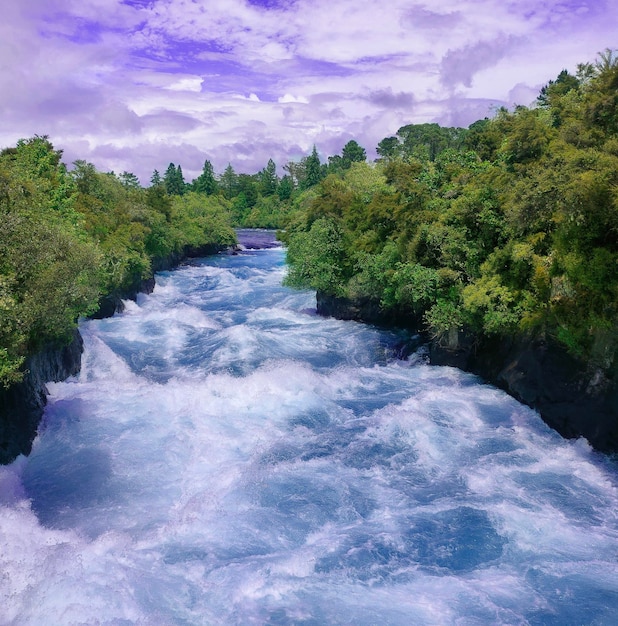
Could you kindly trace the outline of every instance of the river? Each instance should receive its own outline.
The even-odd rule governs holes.
[[[426,365],[422,347],[404,360],[396,358],[403,337],[374,327],[316,316],[314,294],[282,288],[286,256],[280,247],[201,259],[157,276],[156,289],[111,318],[80,323],[86,347],[79,377],[49,386],[49,403],[31,455],[0,469],[0,625],[238,625],[609,624],[618,624],[618,466],[614,460],[592,451],[585,440],[564,441],[533,412],[500,391],[459,370]]]

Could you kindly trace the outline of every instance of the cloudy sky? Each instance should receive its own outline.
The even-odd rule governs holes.
[[[0,147],[12,146],[20,138],[45,133],[64,153],[67,164],[79,158],[93,162],[101,171],[133,171],[146,185],[154,168],[164,171],[170,162],[182,165],[187,181],[198,175],[206,158],[221,172],[230,161],[237,171],[256,172],[272,157],[279,166],[308,154],[315,143],[322,158],[339,152],[347,141],[354,137],[373,158],[378,141],[407,123],[431,122],[462,127],[488,115],[499,105],[532,104],[541,86],[565,68],[574,72],[578,63],[594,60],[598,51],[618,47],[618,0],[111,0],[2,0],[2,21],[0,25]]]

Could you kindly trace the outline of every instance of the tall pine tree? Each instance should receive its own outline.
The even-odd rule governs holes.
[[[214,173],[212,164],[209,160],[205,160],[202,173],[193,182],[193,189],[198,192],[208,195],[213,195],[217,193],[218,189],[218,185]]]
[[[165,173],[163,181],[167,192],[170,195],[182,195],[185,190],[185,184],[181,166],[176,167],[174,163],[170,163]]]
[[[302,184],[302,188],[306,189],[319,183],[322,177],[322,170],[320,161],[315,144],[314,144],[311,155],[305,159],[305,175]]]

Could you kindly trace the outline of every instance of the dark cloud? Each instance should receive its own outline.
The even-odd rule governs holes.
[[[171,111],[162,111],[141,116],[140,120],[144,127],[150,130],[160,130],[164,132],[185,132],[193,130],[198,127],[202,122],[188,115],[179,112]]]
[[[372,103],[379,106],[390,109],[404,109],[408,110],[412,108],[415,99],[413,94],[404,92],[393,93],[392,89],[388,88],[382,90],[374,91],[370,93],[367,99]]]
[[[458,11],[443,13],[437,13],[428,9],[423,5],[418,4],[410,7],[405,13],[404,21],[408,24],[419,29],[440,30],[453,28],[458,25],[463,21],[464,17],[462,13]]]
[[[441,74],[440,79],[443,85],[453,87],[459,84],[471,88],[474,75],[480,71],[494,66],[516,48],[520,42],[518,38],[511,36],[488,41],[483,41],[454,50],[449,50],[442,60],[440,68]]]

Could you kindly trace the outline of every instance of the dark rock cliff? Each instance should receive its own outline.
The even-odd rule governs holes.
[[[25,364],[25,374],[22,382],[5,389],[0,386],[0,464],[9,464],[20,454],[29,455],[45,407],[47,393],[46,382],[59,382],[79,373],[81,366],[81,356],[83,349],[83,340],[76,328],[69,345],[50,345],[40,352],[30,357]],[[99,303],[99,309],[91,316],[96,319],[108,317],[124,309],[123,300],[130,299],[135,300],[138,293],[151,293],[155,285],[155,278],[137,279],[127,288],[102,297]],[[205,256],[223,251],[228,246],[208,245],[197,248],[191,247],[168,257],[153,259],[153,271],[160,271],[174,268],[188,258]]]
[[[430,351],[430,363],[437,365],[448,365],[479,375],[488,382],[502,389],[521,402],[537,410],[544,421],[566,438],[585,437],[595,449],[610,453],[618,452],[618,379],[573,357],[559,344],[551,340],[535,338],[497,339],[480,341],[472,336],[459,332],[444,345],[426,336]],[[417,330],[422,328],[422,320],[383,315],[377,303],[368,300],[355,302],[317,293],[317,311],[322,315],[367,322],[383,326],[401,326]]]
[[[68,345],[51,345],[28,359],[25,365],[25,373],[23,381],[6,389],[0,387],[0,464],[10,463],[20,454],[29,454],[46,402],[46,383],[64,380],[80,371],[83,340],[76,328],[71,341]]]

